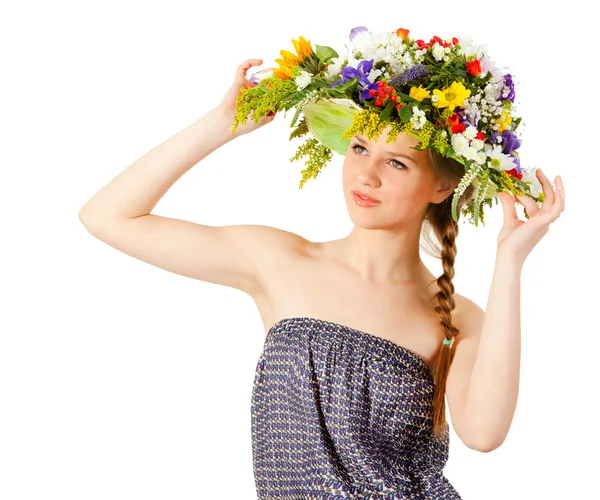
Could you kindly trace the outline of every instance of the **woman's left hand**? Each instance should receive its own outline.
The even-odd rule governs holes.
[[[517,217],[515,201],[511,195],[505,192],[499,192],[498,196],[503,206],[504,221],[497,240],[497,251],[508,255],[522,263],[536,245],[548,231],[550,224],[556,220],[564,210],[565,200],[564,185],[560,176],[555,177],[556,191],[552,186],[547,178],[540,169],[536,169],[536,175],[542,187],[545,198],[540,209],[532,198],[525,195],[515,197],[525,208],[529,217],[525,222]]]

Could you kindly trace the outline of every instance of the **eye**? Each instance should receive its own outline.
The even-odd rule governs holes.
[[[361,145],[357,143],[354,144],[350,146],[355,152],[356,154],[360,155],[360,152],[358,152],[357,148],[364,149],[366,152],[366,148]],[[395,162],[399,166],[397,167],[393,167],[399,170],[403,170],[407,168],[403,163],[397,160],[393,159],[392,158],[391,162]]]

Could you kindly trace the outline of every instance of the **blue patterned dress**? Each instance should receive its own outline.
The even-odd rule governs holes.
[[[442,473],[448,458],[449,432],[443,440],[432,439],[432,401],[434,385],[431,373],[421,356],[389,340],[339,324],[311,317],[292,317],[278,321],[270,329],[256,367],[251,403],[253,467],[258,500],[284,499],[289,500],[333,500],[353,498],[367,500],[461,500],[460,496]]]

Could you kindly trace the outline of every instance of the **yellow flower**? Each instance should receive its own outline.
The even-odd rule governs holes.
[[[464,99],[470,96],[470,90],[466,89],[462,83],[454,81],[448,88],[442,90],[434,89],[433,92],[438,98],[437,102],[433,103],[439,108],[448,107],[451,111],[455,106],[464,106]]]
[[[502,132],[507,129],[507,126],[512,122],[512,118],[509,114],[509,111],[505,109],[501,112],[501,117],[495,120],[495,123],[500,125],[500,126],[497,130],[499,131],[497,132]]]
[[[304,59],[313,56],[314,52],[309,41],[300,36],[298,41],[291,39],[296,51],[296,54],[283,50],[279,51],[283,59],[276,59],[275,62],[279,64],[279,68],[274,68],[273,73],[279,78],[287,80],[290,79],[291,74],[290,72],[293,67],[303,62]]]
[[[425,98],[429,98],[431,94],[430,95],[430,91],[425,89],[424,89],[421,84],[418,88],[416,87],[411,87],[410,91],[409,96],[419,101],[421,101]]]

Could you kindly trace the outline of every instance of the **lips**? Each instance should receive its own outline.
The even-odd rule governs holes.
[[[375,203],[380,203],[380,200],[378,200],[360,191],[356,190],[355,190],[352,192],[361,198],[367,201]]]

